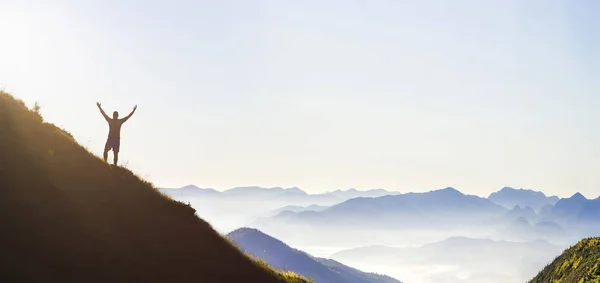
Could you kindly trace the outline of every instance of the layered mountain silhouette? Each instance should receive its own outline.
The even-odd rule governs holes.
[[[200,188],[194,185],[188,185],[181,188],[171,189],[166,188],[160,189],[162,192],[172,197],[177,198],[200,197],[212,197],[216,196],[220,194],[220,192],[213,189],[207,188]]]
[[[354,195],[373,195],[386,194],[386,190],[377,190],[361,191],[352,189],[345,191],[340,190],[333,193],[309,194],[297,187],[287,188],[278,187],[268,188],[253,186],[236,187],[223,191],[218,191],[211,189],[202,189],[192,185],[181,188],[162,188],[160,191],[183,202],[188,203],[197,210],[199,214],[221,232],[229,231],[242,226],[247,226],[258,218],[272,216],[286,209],[280,210],[284,207],[288,207],[290,211],[321,210],[314,207],[327,207],[341,202]],[[298,207],[310,207],[310,209],[298,209]]]
[[[537,221],[539,217],[537,213],[530,207],[529,206],[523,207],[517,205],[514,207],[509,211],[508,211],[504,217],[505,219],[511,221],[520,218],[524,218],[529,221],[535,222]]]
[[[504,223],[505,227],[499,230],[497,235],[505,239],[514,240],[529,240],[540,238],[561,242],[571,242],[586,237],[597,235],[600,233],[600,199],[591,200],[576,192],[574,195],[568,198],[561,198],[554,205],[548,204],[541,207],[537,214],[532,208],[516,206],[512,209],[502,218],[500,223]]]
[[[398,192],[394,192],[388,191],[384,189],[359,190],[358,190],[353,188],[346,190],[337,190],[329,192],[324,193],[324,195],[332,195],[340,199],[348,199],[360,197],[379,197],[387,195],[392,195],[401,194]]]
[[[290,247],[281,241],[263,233],[257,229],[247,228],[241,228],[227,234],[228,238],[246,252],[265,261],[276,268],[284,270],[289,270],[313,279],[319,283],[399,283],[401,282],[388,276],[366,273],[342,264],[334,260],[315,257],[296,249]]]
[[[256,218],[274,215],[273,211],[288,206],[294,207],[321,206],[326,206],[338,203],[343,201],[332,195],[310,195],[300,189],[295,187],[289,188],[275,187],[271,188],[264,188],[256,186],[236,187],[223,191],[219,191],[212,189],[202,189],[196,186],[191,185],[180,188],[163,188],[159,190],[167,195],[189,204],[197,210],[199,215],[208,221],[217,229],[221,232],[229,231],[248,224]]]
[[[564,198],[559,200],[548,212],[550,217],[561,218],[563,219],[568,218],[574,218],[580,213],[584,206],[589,200],[580,193],[576,193],[569,198]]]
[[[275,187],[273,188],[264,188],[256,186],[249,187],[236,187],[222,192],[225,195],[234,195],[249,196],[257,198],[272,197],[277,197],[288,196],[286,197],[295,196],[307,196],[308,194],[302,190],[296,187],[288,188]]]
[[[487,199],[472,195],[466,195],[453,188],[440,189],[422,193],[409,193],[370,198],[361,197],[350,199],[321,211],[303,211],[296,213],[288,211],[270,218],[257,220],[255,224],[260,225],[275,221],[282,221],[286,223],[294,223],[318,225],[363,225],[367,227],[383,226],[388,227],[412,227],[437,225],[450,226],[459,223],[464,223],[486,221],[492,218],[498,218],[505,214],[508,210],[499,205],[493,203]]]
[[[581,223],[588,223],[598,225],[600,224],[600,198],[595,199],[587,201],[577,215],[576,219]]]
[[[564,228],[555,222],[547,221],[540,222],[530,221],[524,217],[519,217],[512,220],[503,227],[499,229],[495,235],[503,239],[515,241],[530,241],[538,239],[544,239],[560,241],[560,242],[564,241],[567,234]]]
[[[359,197],[377,197],[398,194],[398,192],[393,192],[382,189],[362,190],[353,189],[343,190],[338,190],[317,194],[309,194],[297,187],[287,188],[278,187],[266,188],[256,186],[236,187],[221,192],[211,189],[201,189],[193,185],[189,185],[181,188],[161,188],[160,190],[168,195],[177,196],[182,195],[185,191],[185,197],[207,197],[207,190],[211,193],[210,197],[229,200],[235,199],[285,201],[294,205],[306,206],[309,205],[329,205],[341,202],[348,199]]]
[[[542,192],[530,190],[520,189],[516,189],[509,187],[505,187],[497,192],[491,193],[488,197],[488,199],[495,203],[503,206],[510,209],[516,206],[525,207],[530,207],[536,211],[540,210],[543,206],[548,205],[553,205],[560,200],[557,196],[552,196],[548,197]]]
[[[310,195],[296,187],[290,188],[283,188],[279,187],[269,188],[264,188],[255,186],[243,187],[236,187],[223,191],[219,191],[212,189],[206,189],[200,188],[194,185],[189,185],[179,188],[161,188],[160,190],[165,194],[173,196],[185,195],[185,197],[208,197],[224,199],[229,199],[229,200],[238,198],[251,199],[271,200],[297,198],[303,200]],[[330,196],[328,200],[333,201],[338,200]],[[324,198],[320,201],[328,199]]]
[[[292,212],[313,211],[320,211],[324,210],[328,208],[328,206],[311,205],[307,206],[298,206],[290,205],[292,206],[287,206],[274,210],[269,213],[270,216],[276,215],[282,212],[287,211]]]
[[[554,282],[569,283],[592,282],[600,282],[600,238],[588,238],[580,241],[575,245],[567,249],[529,281],[529,283],[539,283]]]
[[[166,197],[150,184],[124,168],[109,165],[80,146],[69,133],[44,121],[39,113],[29,110],[24,103],[0,91],[0,228],[0,282],[243,282],[298,282],[304,280],[266,268],[253,260],[213,230],[211,226],[197,216],[191,207]]]
[[[588,199],[580,193],[576,193],[572,197],[560,199],[554,206],[545,208],[543,212],[539,214],[543,219],[555,221],[571,225],[588,225],[586,224],[596,225],[600,224],[600,198],[592,200]]]

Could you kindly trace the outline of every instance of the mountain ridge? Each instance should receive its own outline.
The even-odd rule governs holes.
[[[192,184],[177,188],[161,187],[160,190],[177,190],[189,188],[197,188],[205,190],[209,190],[224,194],[252,193],[261,192],[291,192],[304,195],[313,196],[331,196],[340,197],[345,194],[371,194],[379,196],[389,194],[396,194],[401,193],[396,191],[390,191],[383,189],[371,189],[361,190],[353,188],[342,190],[344,189],[339,189],[332,191],[326,191],[322,193],[309,193],[297,187],[284,188],[282,187],[272,187],[250,186],[238,186],[223,190],[218,190],[210,188],[201,188],[195,185]]]
[[[557,196],[546,196],[546,194],[540,191],[536,191],[527,189],[517,189],[510,187],[504,187],[498,191],[491,193],[487,198],[492,201],[509,209],[515,206],[530,207],[537,211],[546,205],[553,205],[560,200]]]
[[[221,236],[205,221],[196,216],[194,208],[163,195],[149,182],[142,179],[129,170],[108,164],[78,144],[70,133],[45,121],[39,113],[26,107],[25,103],[4,92],[0,92],[0,177],[2,188],[0,192],[0,224],[3,230],[0,234],[0,281],[7,282],[188,282],[192,280],[204,282],[305,282],[306,280],[266,268],[245,255]],[[235,272],[230,268],[235,265]]]
[[[255,228],[242,227],[227,234],[227,237],[245,251],[256,257],[259,257],[275,267],[284,270],[289,270],[313,279],[317,282],[328,283],[402,283],[392,277],[371,273],[367,273],[344,265],[335,260],[315,257],[307,253],[290,247],[282,241],[270,236]]]
[[[268,191],[292,191],[303,192],[309,195],[334,195],[338,193],[377,193],[393,195],[411,193],[424,193],[436,190],[410,192],[403,193],[399,191],[389,190],[381,188],[373,189],[358,189],[354,188],[329,190],[319,193],[310,193],[305,191],[298,187],[291,187],[287,188],[281,187],[267,187],[251,185],[249,186],[237,186],[221,190],[219,190],[212,188],[205,188],[221,193],[229,191],[248,191],[258,189]],[[558,200],[575,196],[583,196],[581,193],[577,192],[568,197],[560,197],[553,195],[548,196],[542,191],[537,191],[529,189],[525,189],[521,188],[517,189],[507,186],[506,186],[496,191],[493,191],[486,195],[468,194],[469,195],[474,195],[483,198],[490,198],[490,196],[510,191],[515,192],[524,192],[539,195]],[[189,184],[181,187],[159,187],[159,189],[171,189],[175,190],[190,187],[201,188],[193,184]],[[442,189],[454,190],[463,194],[467,194],[451,186],[449,187],[445,187],[437,190],[444,190]],[[527,206],[522,204],[516,204],[514,205]],[[512,204],[509,208],[515,207]]]

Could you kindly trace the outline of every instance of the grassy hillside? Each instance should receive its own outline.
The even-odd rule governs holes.
[[[529,283],[600,283],[600,238],[589,238],[583,240],[566,250],[551,263],[547,266],[534,278]]]
[[[0,91],[0,230],[0,282],[268,282],[304,282],[303,278],[270,269],[263,263],[252,260],[222,237],[208,224],[196,216],[192,208],[162,195],[152,184],[141,179],[128,170],[109,165],[82,147],[66,132],[49,123],[44,123],[41,116],[27,108],[24,103]]]

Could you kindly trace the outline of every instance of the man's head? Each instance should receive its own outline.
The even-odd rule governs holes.
[[[119,115],[118,111],[114,111],[113,114],[113,119],[118,119]]]

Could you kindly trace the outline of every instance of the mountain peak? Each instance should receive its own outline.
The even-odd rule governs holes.
[[[536,195],[546,197],[546,196],[543,192],[539,191],[535,191],[530,189],[525,189],[521,188],[517,189],[512,187],[505,186],[497,192],[491,194],[496,194],[500,193],[505,194],[523,194],[523,193],[531,195]]]
[[[293,187],[291,188],[285,189],[285,191],[293,193],[302,194],[306,194],[306,192],[305,192],[299,188],[297,187]]]
[[[255,234],[264,235],[266,236],[263,232],[255,228],[247,227],[243,227],[236,229],[227,234],[229,236],[241,236],[249,234]]]
[[[182,189],[191,189],[195,190],[197,189],[201,189],[201,188],[195,185],[191,184],[189,185],[187,185],[181,188]]]
[[[578,192],[576,193],[569,198],[569,199],[578,200],[587,200],[587,198],[580,193]]]
[[[559,200],[557,196],[548,197],[543,192],[520,188],[516,189],[511,187],[506,186],[498,191],[491,193],[487,198],[491,201],[506,208],[510,209],[517,205],[521,206],[521,208],[528,206],[535,210],[539,210],[546,205],[553,205]]]
[[[464,195],[463,193],[452,187],[445,187],[447,188],[431,191],[434,192],[438,192],[446,194],[459,195]]]

